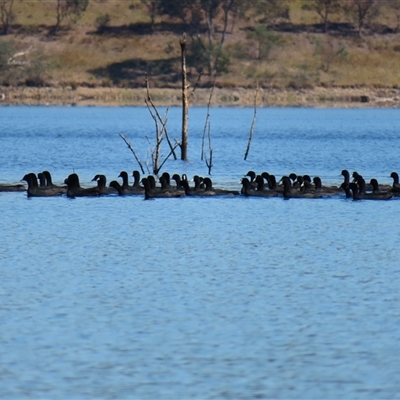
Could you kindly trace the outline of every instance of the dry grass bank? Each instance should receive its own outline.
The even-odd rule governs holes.
[[[182,34],[177,27],[175,31],[168,31],[160,17],[156,22],[155,32],[151,33],[149,26],[150,20],[137,0],[124,1],[91,0],[87,9],[76,23],[64,28],[57,37],[48,36],[48,32],[55,21],[55,2],[36,2],[34,8],[30,2],[16,2],[14,8],[16,20],[10,34],[1,39],[13,41],[16,51],[29,51],[25,60],[39,62],[32,78],[48,88],[28,89],[2,89],[9,101],[64,103],[86,104],[97,102],[108,104],[142,104],[141,88],[144,84],[144,75],[148,73],[152,87],[179,89],[180,55],[179,41]],[[364,37],[360,38],[348,31],[332,30],[329,35],[323,34],[318,26],[320,21],[316,13],[303,12],[301,0],[291,2],[290,29],[276,27],[275,33],[280,35],[282,45],[272,49],[267,58],[261,60],[257,56],[257,45],[249,40],[246,34],[250,25],[248,21],[237,21],[234,30],[227,35],[225,46],[231,60],[228,73],[218,75],[217,82],[221,95],[216,97],[215,103],[225,105],[253,105],[253,91],[257,84],[264,88],[260,103],[264,105],[332,105],[340,103],[355,106],[358,102],[343,100],[367,91],[370,101],[367,105],[376,104],[374,98],[381,98],[377,103],[391,104],[396,95],[391,95],[400,84],[400,34],[393,29],[397,23],[394,15],[382,13],[377,23],[388,28],[387,33],[379,34],[372,30],[366,32]],[[96,32],[95,19],[103,14],[110,14],[110,29],[101,33]],[[165,89],[159,93],[161,101],[171,104],[179,103],[176,92]],[[203,92],[198,89],[192,99],[192,104],[204,104]],[[194,66],[188,65],[189,79],[193,85],[198,76]],[[341,46],[345,48],[345,57],[331,57]],[[25,80],[21,79],[10,86],[23,85]],[[199,83],[207,87],[206,76]],[[249,92],[241,88],[251,88]]]
[[[240,31],[229,36],[225,45],[231,56],[231,63],[228,73],[219,75],[217,79],[218,86],[226,88],[244,87],[253,89],[257,83],[264,87],[282,88],[317,87],[367,87],[390,88],[400,86],[400,34],[368,37],[364,39],[352,38],[330,38],[312,33],[282,34],[284,46],[271,51],[270,57],[265,60],[258,60],[251,52],[242,49],[252,49],[251,44],[246,40],[244,32]],[[76,27],[73,31],[65,32],[56,39],[45,41],[41,35],[28,36],[14,35],[13,39],[18,51],[23,51],[32,47],[31,56],[40,60],[42,66],[38,76],[49,86],[128,87],[142,87],[147,72],[153,87],[166,87],[179,88],[180,83],[174,76],[179,76],[179,36],[165,31],[151,35],[97,35],[90,32],[90,27]],[[346,57],[333,59],[327,68],[326,64],[329,54],[318,53],[314,43],[317,38],[335,47],[342,45],[346,48]],[[189,65],[189,80],[193,83],[197,80],[198,74],[195,69]],[[208,79],[205,75],[199,83],[203,84]]]
[[[87,9],[77,23],[62,31],[56,38],[46,34],[55,22],[55,4],[49,2],[35,3],[35,8],[28,2],[15,3],[16,24],[4,40],[12,40],[18,51],[30,50],[25,60],[35,60],[40,63],[36,73],[45,86],[64,87],[69,86],[99,88],[116,87],[120,88],[143,87],[145,72],[149,75],[153,87],[162,88],[168,87],[179,88],[179,63],[181,26],[170,32],[158,19],[154,33],[149,30],[149,17],[145,14],[138,1],[91,0]],[[291,3],[291,28],[276,31],[281,37],[283,46],[274,48],[266,59],[258,59],[256,50],[257,45],[246,37],[246,31],[249,27],[249,21],[237,21],[235,28],[226,38],[225,47],[229,54],[231,61],[229,72],[218,77],[218,87],[230,89],[238,87],[254,88],[258,82],[261,87],[282,88],[349,87],[396,88],[400,81],[400,35],[393,28],[397,23],[393,15],[381,14],[379,22],[389,33],[379,34],[367,30],[365,37],[359,38],[349,32],[343,33],[332,30],[329,35],[323,34],[318,27],[319,20],[317,14],[303,11],[299,0]],[[110,14],[110,29],[101,33],[96,32],[95,20],[99,15]],[[189,78],[194,84],[198,74],[193,66],[189,65]],[[346,57],[331,57],[341,46],[345,48]],[[199,83],[206,85],[206,77]]]

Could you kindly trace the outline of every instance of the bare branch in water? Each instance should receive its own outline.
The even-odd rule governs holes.
[[[257,97],[259,89],[258,83],[257,81],[257,85],[256,92],[254,98],[254,113],[252,122],[250,130],[249,138],[246,151],[244,156],[244,160],[246,160],[249,152],[252,139],[254,130],[254,126],[256,118],[257,110]]]
[[[207,127],[207,125],[209,129],[209,126],[210,106],[213,93],[215,86],[215,80],[212,88],[210,94],[207,107],[207,114],[204,128],[203,133],[202,139],[202,143],[201,160],[203,160],[204,156],[204,144]],[[210,135],[209,136],[210,138]]]
[[[161,164],[159,168],[156,172],[157,175],[159,171],[160,171],[164,164],[168,159],[171,155],[174,149],[180,145],[179,141],[178,143],[177,141],[175,145],[173,148],[164,160]]]
[[[152,151],[152,157],[153,173],[155,173],[154,171],[158,170],[159,160],[160,147],[162,139],[162,131],[160,135],[160,132],[158,122],[156,116],[152,111],[149,105],[149,103],[146,98],[145,102],[151,115],[153,119],[155,124],[156,136],[156,142],[155,146]],[[149,143],[150,147],[151,146],[150,141],[147,139]]]
[[[209,151],[209,159],[208,161],[206,156],[205,159],[205,161],[208,168],[208,174],[211,175],[211,170],[213,165],[212,162],[213,151],[211,143],[211,136],[210,131],[211,133],[210,127],[210,123],[208,123],[208,133]]]
[[[153,118],[155,124],[156,134],[156,143],[152,151],[152,155],[151,156],[153,168],[153,173],[157,175],[160,170],[169,157],[173,155],[176,160],[175,148],[180,144],[173,146],[169,138],[168,133],[166,127],[168,116],[169,106],[166,110],[165,118],[161,117],[157,109],[151,99],[148,79],[146,74],[147,99],[146,97],[145,102],[152,118]],[[160,160],[161,144],[164,138],[164,133],[170,148],[170,152],[166,158],[160,164]],[[147,139],[149,143],[151,142]]]
[[[168,118],[167,117],[169,109],[169,106],[166,111],[166,115],[164,119],[162,119],[160,115],[151,98],[150,93],[148,80],[147,73],[146,75],[146,81],[147,95],[146,104],[153,118],[155,118],[154,117],[150,109],[149,104],[150,104],[152,109],[154,110],[155,114],[157,117],[162,126],[161,129],[161,135],[164,131],[169,146],[173,155],[175,160],[178,159],[174,150],[175,148],[170,140],[166,126]]]
[[[187,83],[186,62],[186,35],[184,32],[182,39],[180,40],[181,54],[181,59],[182,93],[182,122],[181,149],[181,160],[187,161],[188,134],[188,102],[187,91],[188,87]]]
[[[137,162],[140,167],[143,174],[145,173],[143,167],[143,166],[135,151],[132,146],[122,134],[119,134],[119,135],[124,141],[133,154]]]

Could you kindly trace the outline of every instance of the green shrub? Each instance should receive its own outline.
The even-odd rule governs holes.
[[[340,63],[346,60],[348,56],[347,48],[341,43],[337,42],[330,38],[324,40],[314,37],[312,41],[314,45],[314,56],[318,57],[320,62],[320,69],[327,73],[330,71],[332,64],[336,63]]]
[[[111,18],[107,12],[106,14],[102,14],[96,18],[95,22],[95,26],[96,26],[98,32],[103,32],[108,25],[110,24],[111,20]]]
[[[247,33],[247,38],[251,41],[256,43],[256,54],[255,58],[259,60],[269,60],[272,50],[279,47],[283,47],[284,43],[281,35],[277,34],[270,30],[267,26],[258,24],[254,29],[254,30]]]

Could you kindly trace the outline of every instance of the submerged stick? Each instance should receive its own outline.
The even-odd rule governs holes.
[[[213,93],[215,86],[215,80],[212,88],[210,94],[207,107],[207,114],[204,128],[203,133],[202,139],[202,143],[201,160],[203,160],[204,156],[204,144],[207,125],[209,129],[210,106]],[[210,139],[210,135],[209,133],[209,137]]]
[[[181,160],[187,161],[188,136],[188,101],[187,90],[189,86],[187,84],[186,59],[186,35],[184,32],[182,39],[180,40],[181,54],[181,63],[182,85],[182,124],[181,153]]]
[[[132,146],[131,145],[124,136],[125,135],[120,134],[119,135],[124,141],[133,154],[137,162],[141,169],[143,175],[145,172],[141,162]]]
[[[246,151],[244,156],[244,160],[246,160],[249,152],[252,139],[254,130],[254,126],[256,118],[257,110],[257,98],[259,87],[257,82],[256,94],[255,92],[254,101],[254,113],[252,122],[250,130],[249,138]]]
[[[210,122],[208,125],[208,133],[209,149],[209,153],[210,157],[208,161],[206,156],[206,158],[205,161],[208,168],[208,175],[211,175],[211,170],[213,165],[212,163],[213,151],[211,143],[210,125]]]

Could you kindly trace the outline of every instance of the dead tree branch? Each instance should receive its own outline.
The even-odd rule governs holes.
[[[208,161],[206,156],[205,159],[205,161],[208,168],[208,175],[211,175],[211,170],[213,165],[212,161],[213,155],[213,151],[211,143],[211,136],[210,131],[211,133],[210,127],[210,123],[208,123],[208,133],[209,151],[209,159]]]
[[[246,160],[249,152],[252,139],[254,130],[254,126],[256,118],[257,110],[257,98],[259,87],[257,82],[256,94],[255,92],[254,101],[254,113],[252,123],[251,125],[249,137],[246,151],[244,156],[244,160]]]
[[[159,130],[158,120],[156,116],[152,111],[147,100],[146,99],[146,104],[155,124],[156,138],[156,143],[152,151],[151,158],[152,159],[153,171],[154,174],[157,174],[159,169],[159,163],[160,149],[161,143],[163,139],[163,132]],[[150,141],[148,140],[148,141],[150,145]]]
[[[161,117],[151,98],[150,94],[149,83],[147,73],[146,76],[146,85],[147,93],[146,104],[150,112],[152,112],[150,110],[149,103],[154,112],[162,126],[161,130],[162,134],[164,131],[167,141],[175,160],[178,159],[174,150],[175,148],[172,144],[170,140],[166,126],[167,120],[167,116],[163,120]],[[168,106],[166,113],[167,114],[168,114],[169,107]]]
[[[168,115],[169,107],[167,108],[165,118],[161,118],[161,117],[157,109],[151,99],[148,79],[146,74],[147,99],[146,97],[145,102],[150,114],[153,119],[155,124],[156,136],[156,143],[152,152],[151,156],[153,169],[153,172],[156,176],[168,158],[172,155],[177,159],[175,152],[176,147],[181,144],[173,146],[169,138],[166,128],[166,124],[168,119]],[[166,158],[160,163],[161,145],[164,138],[164,133],[170,147],[170,151]]]
[[[19,52],[13,55],[8,59],[7,64],[15,66],[28,64],[31,62],[25,60],[25,56],[31,52],[33,48],[33,46],[30,46],[27,50]],[[18,57],[23,57],[23,59],[22,60]]]
[[[182,128],[181,151],[181,160],[187,161],[188,136],[188,102],[187,91],[188,87],[187,83],[186,64],[186,36],[184,32],[182,39],[180,40],[181,54],[181,61],[182,83]]]
[[[143,174],[145,173],[144,170],[143,166],[135,151],[131,145],[124,136],[125,135],[120,134],[119,135],[124,141],[133,154],[137,162],[140,167]]]
[[[210,106],[213,93],[215,86],[215,80],[212,88],[210,94],[207,107],[207,114],[204,128],[203,133],[202,139],[202,143],[201,160],[203,160],[204,156],[204,146],[205,138],[207,127],[208,125],[208,129],[210,129],[209,124],[210,111]]]
[[[163,128],[159,129],[159,126],[157,117],[151,110],[147,100],[146,101],[147,105],[150,113],[155,123],[156,131],[156,143],[151,155],[152,162],[153,168],[153,172],[156,176],[164,164],[174,152],[176,148],[180,143],[178,142],[171,148],[169,153],[160,164],[160,154],[161,144],[164,138],[163,133],[165,132]],[[150,140],[146,137],[149,143],[150,145]]]
[[[177,142],[173,148],[167,156],[163,161],[160,166],[157,172],[162,168],[165,162],[166,162],[173,152],[173,150],[180,145],[180,142]]]

